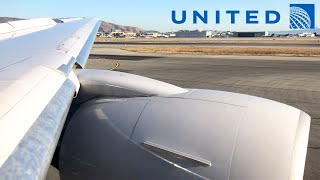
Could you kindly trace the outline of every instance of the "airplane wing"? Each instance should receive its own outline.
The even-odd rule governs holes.
[[[186,89],[148,78],[121,72],[83,69],[101,22],[96,19],[59,19],[55,21],[48,18],[43,19],[25,20],[0,24],[0,151],[0,179],[43,179],[46,175],[59,139],[63,135],[59,148],[59,171],[61,179],[236,179],[250,180],[261,179],[302,179],[303,177],[310,127],[310,116],[298,109],[281,103],[248,95],[210,90]],[[75,113],[69,113],[70,104],[78,106]],[[66,115],[71,115],[65,127]]]
[[[100,24],[99,19],[76,19],[57,23],[49,18],[44,18],[40,19],[24,20],[0,24],[0,100],[0,179],[29,177],[31,179],[42,179],[45,177],[52,158],[71,103],[73,98],[79,89],[80,84],[72,70],[75,66],[82,68],[85,66],[88,56]]]

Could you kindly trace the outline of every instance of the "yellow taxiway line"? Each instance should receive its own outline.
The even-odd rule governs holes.
[[[114,61],[115,65],[113,68],[109,69],[110,70],[112,71],[118,68],[119,66],[120,68],[120,63],[119,63],[116,61]]]

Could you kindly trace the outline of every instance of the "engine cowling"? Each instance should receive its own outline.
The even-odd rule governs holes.
[[[158,94],[148,86],[147,91],[143,83],[134,88],[134,80],[130,81],[131,74],[125,74],[126,79],[131,82],[130,88],[126,87],[126,83],[118,84],[103,83],[106,76],[101,76],[98,82],[95,75],[95,81],[90,81],[90,71],[86,70],[79,78],[81,87],[78,99],[89,96],[95,98],[82,104],[72,118],[66,129],[61,146],[60,157],[60,171],[62,179],[158,179],[288,179],[302,179],[307,148],[310,123],[310,117],[305,113],[288,105],[257,97],[220,91],[192,89],[188,90],[170,85],[162,86],[167,88],[166,94],[161,94],[161,86],[157,86],[159,81],[153,82]],[[100,88],[104,86],[123,89],[123,96],[114,90],[97,93],[96,89],[93,84],[98,84]],[[107,72],[109,75],[120,76],[117,72]],[[125,91],[136,92],[130,95]],[[90,94],[90,87],[95,90]],[[94,72],[103,75],[105,72]],[[81,93],[81,88],[87,90]],[[172,88],[168,94],[168,87]],[[148,78],[147,82],[154,81]]]

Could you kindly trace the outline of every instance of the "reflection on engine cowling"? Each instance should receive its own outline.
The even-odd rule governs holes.
[[[165,83],[143,77],[125,73],[93,70],[78,70],[77,75],[81,84],[81,88],[75,103],[81,104],[67,126],[61,144],[59,164],[61,179],[215,179],[219,180],[236,179],[250,180],[261,179],[301,179],[303,176],[310,124],[310,117],[305,113],[288,105],[265,99],[241,94],[209,90],[185,89]]]

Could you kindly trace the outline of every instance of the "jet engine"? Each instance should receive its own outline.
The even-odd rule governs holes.
[[[74,103],[79,107],[68,122],[61,142],[59,163],[60,175],[62,179],[214,179],[218,180],[237,179],[249,180],[264,179],[302,179],[303,175],[310,127],[310,117],[300,110],[284,104],[269,100],[252,96],[234,93],[210,90],[186,89],[155,80],[135,75],[120,72],[96,70],[78,70],[76,74],[81,84],[80,90]]]

